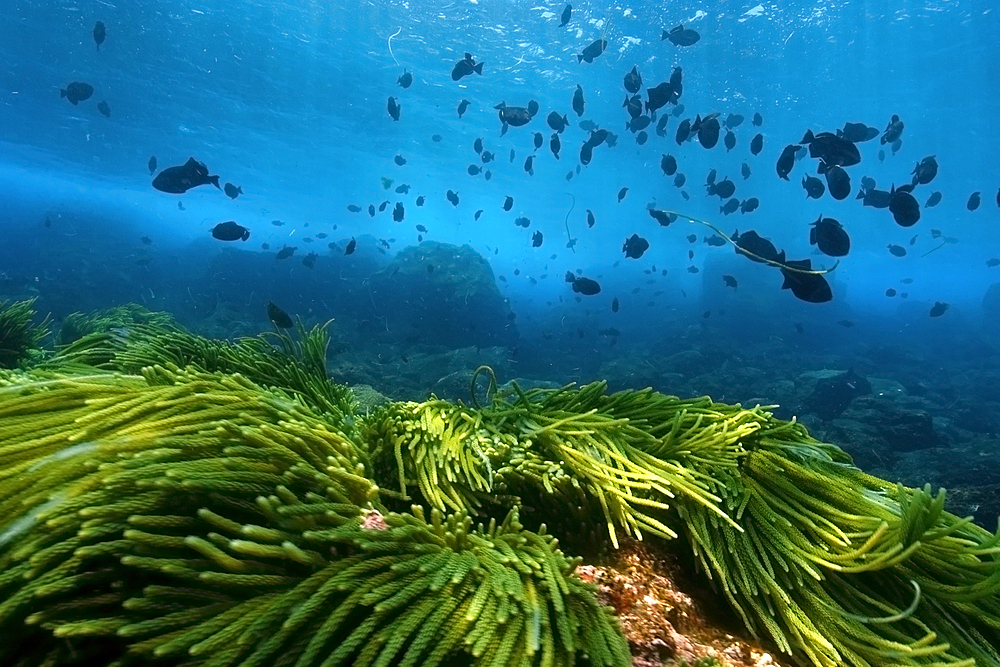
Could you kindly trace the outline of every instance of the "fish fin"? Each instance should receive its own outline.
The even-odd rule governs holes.
[[[222,189],[219,184],[219,177],[220,176],[217,175],[213,176],[209,176],[208,178],[210,183],[211,182],[216,187],[221,190]]]
[[[482,75],[483,64],[485,64],[481,61],[473,67],[473,71],[474,71],[478,74]]]

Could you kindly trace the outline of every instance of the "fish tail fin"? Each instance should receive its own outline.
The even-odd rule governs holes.
[[[478,74],[482,75],[483,64],[484,64],[481,60],[480,62],[476,64],[473,68],[473,72],[474,71]]]
[[[214,176],[210,176],[208,177],[210,182],[216,187],[221,190],[222,189],[219,184],[219,177],[220,176],[216,175]]]
[[[241,186],[237,187],[237,190],[239,194],[244,194]]]
[[[811,143],[814,139],[813,132],[809,128],[804,136],[800,144],[807,144]]]
[[[67,97],[68,93],[68,91],[64,89],[60,89],[60,97],[61,99]]]

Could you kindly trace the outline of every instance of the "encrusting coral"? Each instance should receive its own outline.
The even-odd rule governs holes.
[[[210,341],[159,322],[88,334],[34,368],[0,377],[0,579],[0,665],[208,665],[627,665],[629,649],[616,620],[575,572],[579,559],[564,555],[552,533],[565,528],[616,544],[622,535],[654,542],[681,535],[750,631],[768,638],[800,664],[833,667],[1000,665],[1000,538],[943,510],[944,494],[890,484],[856,469],[842,450],[813,440],[800,424],[775,419],[767,409],[717,404],[707,398],[684,400],[647,390],[607,394],[605,384],[524,391],[515,385],[472,407],[435,400],[388,404],[361,416],[348,390],[326,379],[324,327],[261,337],[230,343]]]

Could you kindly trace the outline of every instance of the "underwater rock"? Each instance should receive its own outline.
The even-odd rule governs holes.
[[[872,393],[872,387],[866,378],[856,373],[852,369],[846,372],[822,378],[817,381],[811,393],[803,402],[804,407],[826,421],[839,417],[855,397]]]
[[[890,404],[886,404],[878,410],[877,420],[875,424],[878,432],[894,452],[909,452],[943,446],[949,443],[939,434],[935,430],[932,418],[927,412],[899,408]]]
[[[474,346],[483,347],[513,344],[519,337],[509,306],[498,290],[492,269],[485,259],[469,245],[459,246],[425,240],[421,245],[404,247],[385,267],[371,275],[368,281],[370,300],[358,306],[367,310],[359,318],[380,321],[380,326],[372,332],[384,340],[392,340],[408,346],[423,343],[455,348]]]

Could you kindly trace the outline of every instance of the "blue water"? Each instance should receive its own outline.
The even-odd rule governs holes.
[[[902,346],[929,341],[954,351],[958,335],[996,336],[981,301],[1000,273],[985,263],[1000,254],[996,123],[998,92],[997,13],[989,2],[661,3],[575,3],[569,26],[557,28],[562,2],[92,2],[9,0],[0,16],[0,188],[1,272],[22,278],[0,293],[0,299],[36,296],[60,318],[75,303],[92,308],[139,300],[151,308],[180,309],[161,294],[203,272],[230,246],[208,235],[217,222],[234,219],[253,233],[242,248],[269,255],[286,243],[300,252],[278,277],[285,304],[317,321],[336,315],[303,291],[309,278],[297,259],[311,249],[332,263],[352,236],[377,264],[417,238],[416,224],[428,227],[425,239],[471,246],[487,259],[519,324],[520,345],[544,348],[546,332],[615,326],[634,341],[705,325],[704,311],[713,311],[711,326],[731,337],[794,337],[793,323],[806,323],[806,351],[881,340]],[[817,161],[798,161],[788,182],[777,179],[774,162],[785,144],[799,142],[806,129],[832,131],[851,120],[883,129],[893,113],[905,121],[902,149],[878,162],[879,139],[861,144],[862,164],[849,168],[854,192],[865,174],[883,188],[906,183],[916,161],[934,154],[941,168],[933,183],[916,189],[921,205],[935,189],[945,197],[912,228],[901,229],[886,210],[863,208],[855,198],[807,200],[799,182]],[[794,257],[833,267],[808,244],[808,227],[820,214],[840,220],[851,235],[852,251],[829,276],[835,299],[825,304],[802,303],[781,287],[780,273],[700,241],[712,231],[682,220],[662,229],[645,212],[649,204],[710,220],[728,233],[754,229]],[[624,127],[622,76],[637,64],[646,88],[668,79],[675,65],[684,68],[683,118],[715,112],[744,114],[734,151],[673,142],[678,117],[641,147]],[[179,196],[154,191],[145,165],[154,154],[161,169],[194,157],[246,193],[234,201],[208,185]],[[586,134],[569,105],[577,83],[585,90],[587,118],[619,135],[617,148],[598,147],[592,163],[567,182]],[[736,181],[738,198],[758,197],[762,205],[755,213],[724,216],[702,185],[712,168]],[[532,122],[501,137],[495,104],[525,105],[534,98],[542,110]],[[545,116],[554,108],[571,117],[559,161],[550,154]],[[478,136],[497,156],[490,181],[466,173]],[[602,294],[577,300],[562,276],[575,270],[602,283]],[[682,49],[660,39],[660,32],[682,22],[702,34],[698,44]],[[466,50],[485,63],[483,73],[452,82],[451,68]],[[663,152],[677,156],[690,201],[658,169]],[[75,108],[58,94],[71,81],[89,81],[97,92]],[[620,245],[637,232],[652,246],[640,260],[625,259]],[[748,153],[753,113],[762,114],[765,149],[757,158]],[[576,54],[603,34],[609,49],[591,64],[577,62]],[[522,168],[536,130],[546,137],[530,177]],[[375,219],[345,207],[391,202]],[[382,189],[382,176],[413,186],[408,196]],[[262,314],[267,297],[248,287],[246,304]],[[402,119],[394,123],[385,110],[388,95],[401,101]],[[107,26],[107,40],[97,51],[91,32],[98,19]],[[932,228],[956,240],[933,252]],[[385,257],[371,252],[382,238],[397,239]],[[330,237],[309,247],[300,238],[322,229]],[[391,222],[393,202],[406,205],[405,222]],[[951,305],[943,318],[927,317],[937,300]],[[415,78],[407,91],[395,84],[405,67]],[[981,190],[980,210],[966,211],[966,199]],[[722,273],[738,277],[737,292],[722,286]],[[903,259],[886,252],[890,242],[908,249]],[[473,102],[462,120],[455,109],[463,97]],[[448,188],[461,194],[458,208],[444,198]],[[529,237],[541,229],[544,245],[532,249]],[[509,214],[500,208],[506,194],[517,201]],[[112,107],[109,119],[95,109],[101,99]],[[532,219],[529,230],[512,224],[519,215]],[[744,160],[754,173],[748,181],[739,176]],[[586,209],[596,214],[597,226],[586,228]],[[616,295],[623,307],[617,316],[608,307]],[[615,200],[622,186],[631,188],[623,203]],[[909,296],[885,297],[889,287]]]

